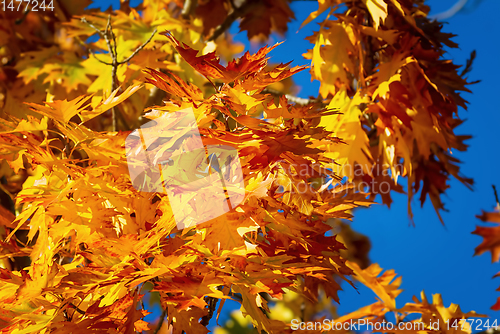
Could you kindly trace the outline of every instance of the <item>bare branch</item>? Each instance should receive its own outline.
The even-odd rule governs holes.
[[[115,48],[113,48],[111,44],[110,35],[114,35],[112,31],[111,22],[111,15],[108,15],[108,19],[105,32],[104,33],[104,38],[108,47],[109,51],[112,55],[112,58],[116,58]]]
[[[128,62],[150,42],[156,33],[157,32],[157,28],[155,28],[153,32],[147,41],[146,41],[133,52],[129,57],[122,61],[118,62],[118,64],[123,64]]]
[[[81,20],[81,22],[85,23],[95,30],[100,36],[104,37],[104,35],[103,31],[102,31],[96,27],[91,23],[87,21],[85,17],[82,17]]]
[[[239,7],[235,8],[233,6],[233,11],[226,17],[225,21],[214,30],[213,34],[209,37],[208,41],[212,41],[216,40],[219,36],[231,27],[235,20],[241,17],[251,10],[255,5],[259,3],[259,1],[245,0]]]
[[[106,65],[112,65],[112,63],[109,63],[102,60],[98,58],[96,54],[93,50],[89,49],[89,52],[93,55],[95,59],[102,63]]]
[[[500,203],[496,187],[494,186],[496,185],[492,185],[492,187],[493,189],[496,202],[498,208],[500,208]]]
[[[428,18],[431,19],[438,20],[442,20],[449,19],[450,18],[456,14],[467,4],[468,0],[457,0],[459,1],[452,6],[452,7],[445,11],[444,12],[433,15],[429,15]]]
[[[112,71],[111,78],[112,76],[111,93],[115,90],[117,86],[117,80],[116,76],[118,64],[117,56],[115,52],[116,48],[111,45],[110,35],[111,37],[115,34],[112,32],[111,21],[111,15],[108,15],[108,19],[105,32],[103,36],[105,40],[110,54],[112,58]],[[116,111],[115,107],[111,108],[112,120],[112,130],[113,132],[117,130],[117,122]]]
[[[261,92],[264,93],[270,94],[274,96],[280,97],[284,95],[287,99],[289,101],[296,104],[304,106],[313,103],[319,103],[323,104],[323,102],[319,99],[310,99],[298,97],[290,94],[284,94],[276,90],[270,88],[266,88]]]
[[[72,307],[74,310],[83,315],[86,315],[85,311],[82,310],[76,306],[72,303],[67,304]]]
[[[465,68],[464,69],[460,75],[460,76],[464,77],[463,76],[468,73],[472,70],[472,66],[474,61],[476,57],[476,50],[473,50],[470,55],[470,57],[471,58],[467,59]]]
[[[128,57],[122,61],[118,61],[117,48],[116,36],[113,31],[111,23],[111,15],[108,15],[107,23],[104,32],[88,21],[84,17],[80,20],[88,25],[104,38],[111,58],[111,63],[106,62],[98,58],[94,52],[90,48],[89,50],[98,61],[104,64],[112,66],[112,70],[111,77],[112,77],[111,92],[115,91],[118,87],[117,70],[119,65],[125,64],[129,61],[149,43],[157,32],[156,28],[146,42],[141,45]],[[118,127],[118,118],[126,129],[128,126],[125,119],[118,109],[114,107],[111,108],[112,122],[112,131],[117,131]]]
[[[113,48],[116,59],[118,57],[117,50],[117,46],[116,37],[112,29],[111,24],[110,25],[110,31],[113,43]],[[110,20],[110,15],[109,18]]]
[[[118,64],[116,52],[116,40],[115,40],[111,25],[111,15],[108,15],[108,19],[105,31],[104,32],[97,28],[92,23],[88,21],[83,17],[81,20],[84,24],[85,23],[95,30],[100,36],[104,38],[110,55],[112,60],[111,64],[106,63],[100,60],[96,57],[97,60],[108,65],[112,66],[112,76],[111,93],[115,90],[117,86],[116,79],[117,68]],[[115,107],[111,108],[112,120],[112,130],[116,132],[117,126],[117,121]],[[114,40],[115,46],[113,47],[111,43],[110,36]]]
[[[190,15],[193,11],[197,4],[197,0],[186,0],[183,7],[181,14],[184,19],[189,19]]]
[[[164,322],[165,318],[167,314],[167,310],[165,309],[163,309],[160,317],[159,322],[153,334],[158,334]]]
[[[285,94],[285,96],[290,102],[301,105],[307,105],[312,103],[316,103],[321,102],[316,99],[310,99],[302,98],[288,94]]]
[[[206,298],[205,296],[205,301],[207,302],[208,306],[208,314],[202,317],[201,321],[200,319],[200,324],[206,327],[211,319],[215,311],[216,306],[218,301],[218,298],[212,297],[207,296]]]

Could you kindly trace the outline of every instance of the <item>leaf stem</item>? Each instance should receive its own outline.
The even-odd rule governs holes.
[[[495,184],[494,186],[493,184],[492,187],[493,189],[496,202],[498,208],[500,208],[500,203],[498,195],[496,188]]]
[[[157,32],[157,28],[156,27],[150,36],[147,41],[146,41],[135,50],[129,57],[122,61],[118,62],[118,64],[124,64],[131,60],[134,56],[144,48],[152,39],[156,33]]]
[[[165,309],[163,309],[159,319],[159,322],[153,334],[158,334],[164,322],[165,318],[167,314],[167,310]]]
[[[214,41],[224,32],[231,27],[235,20],[241,17],[251,10],[251,9],[258,1],[247,0],[242,3],[239,7],[233,7],[233,11],[227,16],[223,23],[218,26],[214,31],[212,35],[208,39],[208,41]]]
[[[118,60],[116,36],[113,31],[111,21],[111,15],[108,15],[108,18],[105,31],[99,29],[84,17],[80,20],[87,24],[99,34],[105,40],[111,59],[111,63],[106,62],[98,58],[94,52],[90,49],[89,50],[92,55],[101,63],[112,66],[111,78],[111,92],[114,92],[118,87],[117,70],[118,66],[128,62],[136,55],[150,42],[157,31],[156,27],[148,40],[135,49],[131,55],[125,59],[121,61]],[[112,131],[115,132],[118,128],[118,118],[126,129],[128,127],[127,122],[119,110],[111,107],[112,123]]]

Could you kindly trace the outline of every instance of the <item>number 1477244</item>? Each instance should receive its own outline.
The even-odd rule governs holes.
[[[9,11],[21,11],[25,12],[29,10],[32,11],[54,11],[53,0],[48,1],[44,0],[0,0],[0,7],[4,12]]]
[[[450,330],[451,328],[463,330],[469,328],[474,331],[483,331],[487,330],[491,328],[498,329],[499,324],[497,324],[497,319],[493,320],[487,319],[474,319],[471,318],[467,319],[452,319],[445,321],[447,325],[447,329]]]

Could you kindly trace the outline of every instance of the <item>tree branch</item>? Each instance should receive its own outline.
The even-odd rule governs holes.
[[[185,0],[185,1],[181,14],[184,19],[189,19],[190,15],[193,11],[194,7],[196,7],[197,3],[197,0]]]
[[[164,322],[165,318],[167,314],[167,310],[165,309],[163,309],[159,319],[159,322],[153,334],[158,334]]]
[[[128,57],[124,60],[119,62],[120,65],[123,64],[127,63],[129,61],[139,52],[150,42],[156,33],[157,32],[157,28],[155,28],[153,32],[147,41],[146,41],[140,46]]]
[[[104,37],[104,35],[103,31],[102,31],[96,27],[91,23],[88,21],[87,21],[85,17],[82,17],[81,19],[81,23],[82,22],[86,24],[90,26],[89,27],[93,28],[101,37]]]
[[[86,315],[86,312],[82,310],[76,306],[72,303],[67,304],[72,307],[74,310],[83,315]]]
[[[111,65],[113,64],[102,60],[98,58],[93,50],[89,49],[89,52],[93,55],[95,59],[99,61],[99,62],[104,64],[107,65]]]
[[[460,0],[452,6],[452,7],[445,11],[444,12],[433,15],[429,15],[428,18],[430,19],[439,20],[443,20],[448,19],[455,15],[456,14],[467,4],[468,0]]]
[[[110,33],[113,41],[113,46],[114,54],[116,58],[118,60],[117,49],[116,37],[112,29],[110,21],[109,22]],[[108,16],[109,20],[112,17]]]
[[[493,185],[492,186],[493,189],[496,202],[498,208],[500,208],[500,203],[496,187],[497,186]]]
[[[476,50],[473,50],[470,55],[469,59],[467,59],[465,68],[464,69],[461,73],[460,76],[464,77],[464,76],[472,70],[472,66],[474,61],[476,57]]]
[[[95,53],[89,49],[93,56],[101,63],[112,66],[111,81],[111,92],[115,91],[118,87],[117,70],[118,66],[128,62],[150,42],[157,31],[156,27],[148,40],[142,44],[128,57],[122,61],[118,61],[117,48],[116,36],[113,31],[111,23],[111,15],[108,15],[108,18],[105,31],[99,29],[94,25],[83,17],[81,21],[87,24],[99,34],[105,41],[112,61],[109,63],[97,58]],[[117,131],[118,127],[118,118],[125,128],[129,128],[121,112],[114,107],[111,108],[112,122],[112,131]]]
[[[208,41],[213,41],[217,39],[220,35],[230,28],[234,21],[242,16],[248,12],[252,7],[261,1],[249,0],[245,0],[240,6],[235,8],[233,6],[233,11],[226,17],[225,21],[216,28],[213,33],[209,38]]]
[[[311,99],[303,98],[288,94],[284,94],[278,91],[271,88],[266,88],[262,90],[262,93],[267,94],[265,93],[270,94],[274,96],[280,97],[284,95],[287,99],[289,101],[296,104],[303,106],[313,103],[318,103],[325,104],[319,99]]]
[[[212,297],[206,297],[205,299],[208,305],[208,314],[202,317],[200,324],[206,327],[211,319],[215,311],[216,306],[218,301],[218,298]]]

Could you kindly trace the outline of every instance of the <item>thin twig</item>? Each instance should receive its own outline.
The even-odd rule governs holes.
[[[111,63],[106,62],[98,58],[94,52],[89,49],[92,55],[101,63],[112,66],[112,71],[111,75],[112,79],[111,86],[111,92],[115,91],[118,87],[117,70],[119,65],[125,64],[129,61],[149,43],[157,32],[157,28],[155,28],[152,34],[148,39],[148,40],[141,45],[128,57],[122,61],[118,61],[117,47],[116,36],[113,31],[111,23],[111,15],[108,15],[108,18],[105,31],[102,31],[84,18],[81,19],[82,22],[87,24],[99,34],[105,40],[111,59]],[[118,118],[126,128],[128,126],[122,114],[114,107],[111,108],[112,122],[112,130],[113,132],[117,131],[118,125]]]
[[[495,185],[492,185],[492,186],[494,193],[495,198],[497,205],[498,208],[500,208],[500,203],[497,191]]]
[[[429,19],[438,20],[445,20],[450,18],[456,14],[467,4],[468,0],[458,0],[454,5],[447,10],[443,12],[433,15],[429,15],[428,17]]]
[[[95,59],[102,63],[106,65],[112,65],[112,63],[106,62],[98,58],[94,51],[90,49],[89,48],[89,52],[93,55]]]
[[[183,7],[181,14],[184,19],[189,19],[190,15],[192,12],[197,3],[197,0],[186,0]]]
[[[124,64],[131,60],[134,56],[144,48],[152,39],[156,33],[157,32],[157,28],[155,28],[153,32],[147,41],[146,41],[133,52],[129,57],[124,60],[119,62],[119,64]]]
[[[251,10],[254,5],[259,3],[261,1],[250,0],[246,0],[238,7],[233,9],[233,11],[226,18],[224,22],[217,27],[214,31],[212,35],[207,41],[214,41],[224,32],[231,27],[235,20],[241,17]]]
[[[104,33],[104,37],[109,50],[113,57],[116,57],[115,48],[113,48],[111,43],[110,36],[112,36],[115,34],[112,32],[111,21],[111,15],[108,15],[108,20],[106,26],[105,32]]]
[[[85,23],[95,30],[100,36],[104,37],[104,35],[103,31],[102,31],[96,27],[91,23],[88,21],[87,21],[85,17],[82,17],[81,20],[81,22]]]
[[[296,104],[304,106],[313,103],[319,103],[323,104],[321,100],[319,99],[310,99],[298,97],[290,94],[284,94],[278,91],[271,88],[266,88],[262,90],[262,93],[267,94],[265,93],[270,94],[274,96],[280,97],[284,95],[287,99],[289,101]]]
[[[468,73],[472,70],[472,66],[474,61],[476,57],[476,50],[473,50],[470,55],[469,59],[467,59],[465,68],[464,69],[461,73],[460,76],[464,77],[463,76]]]
[[[315,103],[322,102],[317,99],[310,99],[302,98],[292,95],[288,94],[284,94],[288,101],[289,101],[296,104],[302,105],[304,106],[313,103]]]
[[[153,334],[158,334],[164,322],[165,318],[167,314],[167,310],[165,309],[163,309],[159,319],[159,322]]]
[[[117,50],[117,46],[116,37],[112,29],[111,24],[110,26],[110,31],[113,42],[113,48],[116,59],[117,58],[118,60],[117,56],[118,58]]]
[[[208,296],[208,297],[205,298],[208,305],[208,311],[207,315],[203,316],[200,322],[200,324],[206,327],[207,325],[208,327],[209,322],[213,316],[218,300],[218,298]]]
[[[15,24],[18,25],[22,24],[24,20],[25,20],[27,16],[31,11],[31,9],[27,9],[27,10],[23,12],[23,16],[19,19],[17,19],[15,20]]]
[[[111,15],[108,15],[108,19],[106,28],[104,36],[107,46],[112,58],[112,87],[111,91],[113,91],[117,88],[116,79],[117,68],[119,63],[117,58],[116,49],[116,44],[114,47],[111,43],[110,37],[114,36],[111,25]],[[113,42],[116,43],[116,40]]]
[[[112,59],[113,72],[112,73],[113,81],[113,85],[115,84],[114,79],[116,75],[117,56],[114,51],[114,49],[112,46],[111,41],[109,37],[110,32],[109,34],[110,29],[112,32],[111,23],[111,17],[109,14],[107,24],[104,36],[105,41]],[[114,90],[113,88],[112,91]]]
[[[117,78],[116,76],[118,64],[117,56],[115,52],[115,48],[111,44],[110,35],[111,37],[115,34],[112,32],[111,21],[111,15],[108,15],[108,19],[105,32],[104,33],[104,38],[106,42],[108,49],[112,59],[112,71],[111,76],[112,80],[111,87],[111,92],[115,91],[117,87]],[[117,120],[116,111],[115,107],[111,108],[112,120],[112,130],[113,132],[117,131],[118,126],[117,125]]]
[[[223,115],[223,116],[225,120],[225,125],[226,131],[231,131],[229,123],[229,116],[224,114]]]
[[[70,305],[74,310],[83,315],[86,315],[86,312],[82,310],[78,307],[72,303],[69,303],[69,307]]]

